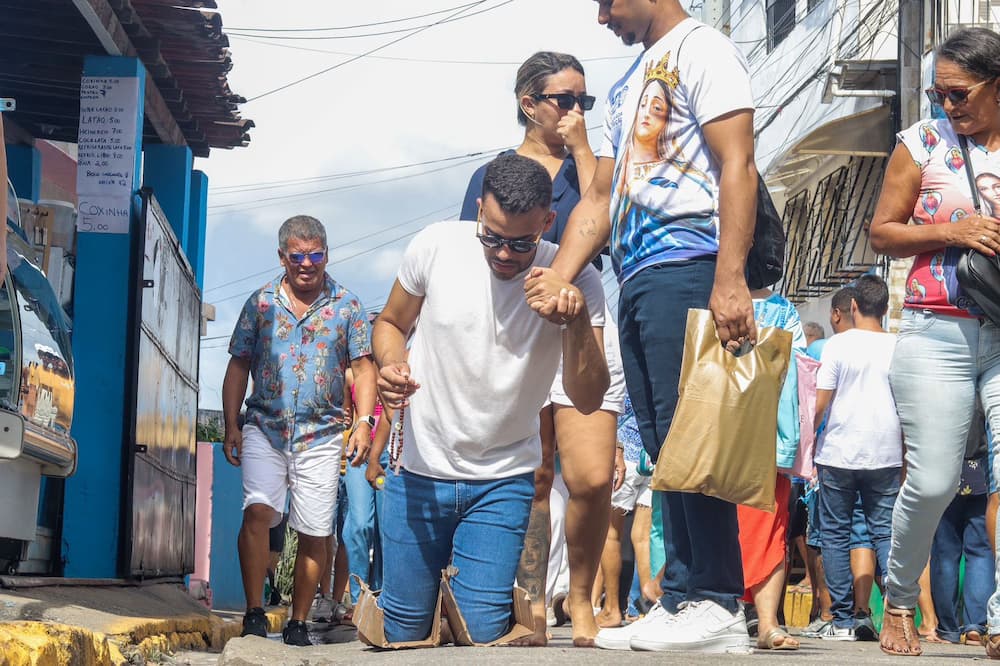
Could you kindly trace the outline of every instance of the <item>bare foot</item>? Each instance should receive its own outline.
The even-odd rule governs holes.
[[[513,647],[546,647],[549,639],[545,617],[543,615],[540,621],[537,615],[534,619],[535,630],[533,634],[518,639],[507,644]]]
[[[949,642],[939,637],[935,628],[928,629],[918,628],[918,632],[921,640],[928,643],[939,644],[945,644]]]
[[[595,621],[599,628],[608,628],[621,626],[622,620],[621,613],[605,608],[596,616]]]
[[[586,604],[572,604],[569,609],[573,631],[573,643],[574,647],[595,647],[594,640],[599,630],[593,612],[592,607]]]

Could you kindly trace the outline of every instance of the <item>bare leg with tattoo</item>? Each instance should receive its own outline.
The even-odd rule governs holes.
[[[547,646],[546,603],[545,595],[547,567],[551,541],[549,500],[554,477],[554,461],[555,441],[552,406],[548,405],[540,411],[540,434],[542,453],[542,464],[534,473],[535,492],[521,558],[516,576],[517,584],[526,590],[530,596],[535,633],[529,636],[510,643],[517,647],[543,647]]]
[[[573,628],[573,644],[578,647],[593,647],[598,629],[590,602],[592,587],[607,534],[611,508],[610,503],[617,421],[616,414],[602,409],[586,416],[571,407],[555,405],[554,420],[562,472],[569,492],[566,520],[566,531],[570,576],[569,606]]]

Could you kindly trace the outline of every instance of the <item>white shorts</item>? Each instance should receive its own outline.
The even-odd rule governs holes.
[[[610,314],[606,312],[606,325],[604,329],[604,342],[605,352],[610,378],[610,383],[602,402],[601,409],[619,414],[623,413],[626,390],[625,377],[621,361],[617,327],[611,322]],[[561,359],[548,399],[544,406],[551,404],[566,406],[573,406],[572,400],[566,395],[563,383],[563,365]]]
[[[636,506],[651,507],[652,499],[652,491],[650,485],[651,477],[645,476],[638,473],[636,463],[626,462],[625,478],[620,488],[612,494],[611,502],[613,507],[627,513],[634,510]]]
[[[275,510],[271,528],[280,523],[285,507],[288,490],[291,496],[288,525],[296,531],[310,536],[325,537],[333,533],[333,521],[339,482],[339,469],[342,452],[342,436],[338,434],[329,443],[317,445],[305,451],[291,452],[275,449],[260,429],[248,423],[243,430],[243,443],[241,459],[244,510],[252,504],[263,504]]]

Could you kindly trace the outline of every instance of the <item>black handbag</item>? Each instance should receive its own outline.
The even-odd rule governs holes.
[[[747,256],[746,265],[747,284],[750,290],[763,288],[774,284],[781,279],[783,272],[786,241],[781,218],[774,204],[763,178],[758,175],[756,218],[752,245]]]
[[[756,218],[752,244],[746,260],[745,271],[748,288],[754,290],[771,286],[780,280],[783,274],[785,249],[786,240],[781,217],[776,208],[769,191],[762,177],[758,174]],[[675,63],[679,64],[681,50],[687,38],[697,30],[707,26],[697,25],[685,35],[678,47]]]
[[[1000,256],[989,257],[973,249],[967,249],[961,256],[956,267],[956,277],[962,289],[994,324],[1000,325]],[[982,207],[977,188],[965,137],[960,135],[959,139],[967,176],[969,181],[975,211],[977,215],[982,215]]]

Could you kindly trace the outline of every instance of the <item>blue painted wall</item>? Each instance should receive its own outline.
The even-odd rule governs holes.
[[[37,202],[40,195],[42,166],[40,152],[34,146],[7,144],[6,148],[8,176],[19,198]]]
[[[143,149],[143,186],[152,188],[156,199],[167,218],[180,244],[186,248],[186,240],[188,236],[188,222],[190,210],[190,194],[193,159],[191,151],[187,146],[179,146],[159,144],[150,144]]]
[[[222,444],[216,442],[213,447],[212,518],[209,580],[213,595],[213,609],[244,611],[245,603],[237,546],[238,533],[242,522],[242,478],[240,469],[229,464],[224,455]]]
[[[128,234],[79,233],[75,285],[75,325],[72,338],[76,373],[76,397],[72,433],[78,444],[79,462],[76,474],[67,480],[64,505],[63,550],[66,576],[86,578],[116,577],[123,572],[118,568],[124,451],[123,425],[126,407],[132,402],[125,396],[126,372],[126,346],[129,327],[127,315],[131,236],[136,233],[136,215],[133,215],[132,226]],[[139,83],[135,111],[138,118],[133,182],[138,185],[142,135],[145,69],[137,58],[94,56],[84,60],[84,76],[138,77]]]
[[[186,241],[182,240],[186,255],[194,270],[198,287],[203,292],[204,288],[205,245],[206,241],[208,189],[208,178],[206,174],[200,171],[193,171],[191,175],[190,198],[189,227]]]

